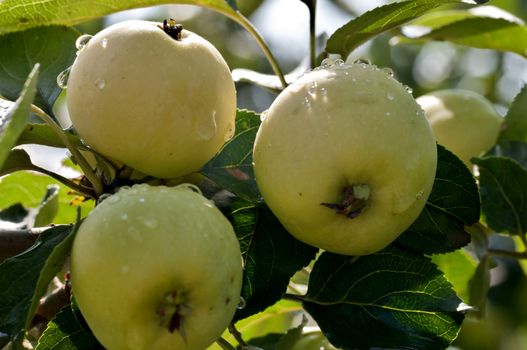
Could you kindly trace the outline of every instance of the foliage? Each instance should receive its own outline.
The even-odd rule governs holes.
[[[438,144],[438,165],[433,190],[421,215],[396,241],[382,251],[358,258],[318,251],[291,236],[267,206],[256,185],[252,163],[252,150],[263,112],[239,108],[236,115],[236,133],[200,171],[182,179],[155,179],[138,173],[90,150],[73,130],[61,128],[56,110],[61,90],[55,80],[75,59],[75,40],[81,33],[78,24],[126,9],[170,3],[162,0],[136,1],[65,1],[0,0],[0,182],[0,249],[6,249],[2,236],[14,233],[39,237],[25,251],[0,262],[0,348],[9,343],[17,349],[24,340],[39,349],[101,349],[73,302],[68,302],[43,319],[40,308],[52,293],[50,282],[58,279],[64,291],[69,283],[63,272],[81,215],[85,217],[101,198],[125,185],[140,183],[172,185],[184,181],[195,182],[232,223],[240,243],[245,267],[241,302],[229,330],[214,348],[234,349],[234,341],[242,348],[292,349],[314,324],[321,340],[343,349],[399,348],[412,349],[445,349],[457,338],[465,318],[485,317],[485,309],[494,295],[490,276],[500,257],[527,260],[527,122],[527,88],[523,87],[510,104],[502,106],[506,113],[500,135],[492,151],[471,160],[476,170],[467,168],[454,154]],[[441,0],[412,0],[393,2],[356,15],[327,38],[320,36],[322,50],[316,51],[314,25],[317,12],[317,1],[300,0],[308,7],[311,21],[311,64],[336,55],[353,60],[365,42],[372,45],[372,52],[382,40],[408,52],[436,40],[453,43],[457,49],[480,48],[527,58],[527,28],[522,21],[498,7],[480,6],[486,1]],[[177,4],[190,4],[214,10],[216,17],[233,19],[254,38],[274,73],[237,70],[245,83],[278,91],[298,75],[292,74],[285,78],[271,50],[233,0],[179,0]],[[60,148],[69,151],[69,166],[82,174],[71,177],[42,167],[20,146],[31,144]],[[512,236],[519,247],[493,246],[493,241]],[[400,74],[405,83],[412,84],[401,67]],[[333,1],[346,11],[342,1]]]

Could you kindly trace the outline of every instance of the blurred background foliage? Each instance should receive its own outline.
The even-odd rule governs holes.
[[[377,37],[352,53],[348,59],[352,61],[359,58],[367,59],[381,67],[391,67],[399,81],[413,88],[413,93],[415,97],[431,91],[446,88],[463,88],[481,93],[494,103],[499,112],[503,113],[527,80],[527,60],[519,55],[465,47],[446,42],[431,41],[417,44],[397,43],[394,39],[397,33],[390,32]],[[475,350],[516,350],[527,349],[527,292],[526,265],[522,266],[515,260],[499,258],[491,274],[491,286],[485,319],[467,319],[458,338],[450,349]],[[166,18],[174,18],[186,28],[204,36],[218,48],[232,69],[244,68],[272,75],[272,70],[257,45],[245,30],[234,22],[210,10],[188,5],[164,5],[149,8],[126,11],[78,25],[77,29],[84,33],[94,34],[106,26],[127,19],[145,19],[159,21]],[[307,8],[300,0],[238,0],[239,9],[256,27],[264,37],[283,70],[289,72],[305,62],[309,55],[309,13]],[[317,0],[317,35],[320,43],[319,54],[323,49],[325,40],[338,28],[353,18],[375,7],[392,1],[374,0],[369,1],[347,0]],[[261,336],[263,329],[277,333],[286,332],[288,328],[295,327],[301,322],[297,309],[289,313],[290,304],[282,307],[278,305],[267,311],[266,317],[249,319],[239,326],[249,338]],[[252,84],[238,83],[237,87],[239,107],[261,112],[267,109],[277,95]],[[491,13],[499,14],[496,8],[507,11],[521,21],[527,20],[527,0],[493,0],[488,4]],[[506,248],[515,244],[509,237],[496,236],[490,244],[496,248]],[[64,108],[58,105],[59,114],[66,113]]]

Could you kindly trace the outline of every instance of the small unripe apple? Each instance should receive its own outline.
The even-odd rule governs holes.
[[[182,185],[172,188],[160,186],[137,185],[127,189],[122,189],[99,204],[83,221],[75,238],[71,254],[71,275],[72,291],[81,312],[95,336],[107,350],[203,350],[221,336],[231,321],[240,299],[242,275],[242,261],[239,244],[231,225],[213,203],[194,191],[192,185]]]
[[[288,231],[299,240],[331,252],[348,255],[364,255],[373,253],[387,246],[412,224],[424,207],[433,185],[437,161],[437,151],[434,135],[421,109],[409,92],[386,71],[371,65],[361,64],[339,64],[314,70],[286,88],[271,105],[257,133],[253,155],[256,180],[264,200]]]
[[[230,70],[222,56],[212,44],[198,35],[174,25],[133,20],[119,23],[100,31],[80,50],[71,70],[67,85],[67,105],[73,125],[83,140],[96,151],[110,158],[121,162],[146,174],[163,178],[179,177],[198,170],[219,151],[222,146],[233,134],[236,110],[236,93]]]
[[[466,164],[470,166],[470,159],[481,155],[490,149],[496,142],[499,134],[503,119],[497,112],[493,105],[483,96],[475,92],[458,89],[447,89],[433,92],[419,97],[417,101],[423,109],[436,136],[437,142],[443,145],[454,153]]]

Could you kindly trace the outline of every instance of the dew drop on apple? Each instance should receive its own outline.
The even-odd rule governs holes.
[[[421,200],[424,194],[423,191],[419,191],[416,195],[416,199],[419,200]]]
[[[410,87],[406,85],[405,84],[404,89],[410,94],[414,93],[413,92],[413,89]]]
[[[83,34],[85,35],[82,35],[76,39],[75,46],[78,51],[80,51],[86,47],[86,46],[92,38],[94,36],[87,34]]]
[[[262,123],[267,117],[268,111],[268,110],[263,111],[260,115],[260,119]]]
[[[310,108],[311,107],[311,103],[309,99],[307,98],[309,97],[305,97],[302,103],[306,108]]]
[[[320,89],[320,94],[323,96],[327,96],[327,89],[323,87]]]
[[[198,120],[196,128],[196,133],[199,139],[204,140],[209,140],[213,138],[217,131],[216,113],[215,109],[209,117],[202,117]]]
[[[237,309],[241,309],[240,310],[245,308],[246,306],[246,300],[241,296],[240,295],[240,300],[238,304],[237,305]]]
[[[396,98],[390,93],[387,93],[386,98],[391,101],[392,101]]]
[[[382,68],[382,71],[390,77],[394,77],[394,72],[391,68],[387,67],[386,68]]]
[[[120,216],[121,220],[126,221],[128,218],[128,214],[126,213],[122,213]]]
[[[316,98],[317,95],[318,85],[316,81],[315,81],[309,86],[308,91],[308,93],[311,97]]]
[[[96,80],[95,84],[99,90],[105,89],[104,88],[106,84],[105,80],[103,79],[97,79],[97,82]]]
[[[158,225],[158,223],[156,219],[152,217],[147,217],[149,218],[143,218],[142,223],[147,227],[152,229],[157,227]]]
[[[104,48],[107,48],[108,43],[108,39],[107,38],[103,38],[101,42],[101,46]]]
[[[106,201],[111,204],[114,204],[120,201],[120,196],[116,195],[111,195],[113,196],[108,197]]]
[[[56,81],[58,86],[62,89],[66,89],[69,77],[71,70],[71,66],[60,73],[59,74],[57,77]]]

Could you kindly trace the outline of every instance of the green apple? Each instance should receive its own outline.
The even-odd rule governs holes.
[[[256,180],[264,200],[288,231],[301,241],[334,253],[350,255],[364,255],[373,253],[387,246],[412,224],[424,207],[433,185],[437,162],[437,153],[435,137],[421,109],[407,89],[387,72],[372,65],[361,64],[324,66],[305,75],[282,92],[268,110],[257,134],[253,151]]]
[[[109,350],[139,350],[144,349],[169,350],[202,350],[218,339],[231,321],[240,299],[242,275],[242,262],[239,244],[231,225],[213,203],[194,191],[192,185],[182,185],[172,188],[162,186],[136,185],[131,188],[124,188],[104,200],[89,214],[81,225],[74,241],[71,254],[71,275],[72,291],[80,310],[97,339]]]
[[[99,32],[80,50],[71,70],[67,84],[67,104],[72,124],[85,142],[101,154],[121,162],[146,174],[163,178],[179,177],[198,170],[218,152],[225,142],[233,135],[236,111],[236,92],[230,71],[225,61],[213,45],[198,35],[171,24],[163,26],[158,23],[134,20],[118,23]]]
[[[496,142],[499,134],[503,119],[497,112],[492,104],[483,96],[475,92],[458,89],[447,89],[433,92],[419,97],[417,101],[423,109],[429,121],[436,136],[438,143],[443,145],[454,153],[470,167],[470,159],[481,155],[490,149]]]

